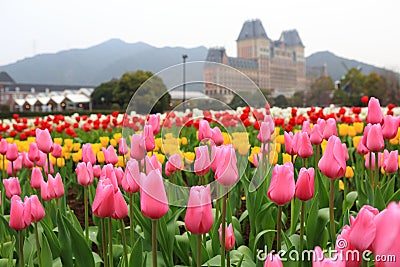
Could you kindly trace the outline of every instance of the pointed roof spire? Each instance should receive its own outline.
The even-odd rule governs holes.
[[[237,41],[242,40],[256,38],[263,38],[268,39],[268,37],[260,19],[255,19],[254,20],[250,20],[246,21],[243,25]]]

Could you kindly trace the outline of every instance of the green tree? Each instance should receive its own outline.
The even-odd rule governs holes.
[[[365,93],[365,82],[366,76],[362,74],[360,69],[352,68],[348,72],[342,80],[341,82],[341,86],[340,90],[335,91],[334,96],[334,103],[337,104],[349,106],[361,106],[361,98]]]
[[[113,94],[114,89],[117,88],[118,82],[117,80],[111,80],[113,81],[106,82],[101,84],[97,87],[94,90],[94,91],[91,96],[92,101],[94,110],[95,109],[106,109],[110,107],[112,102]]]
[[[279,95],[273,100],[274,106],[275,106],[284,108],[288,106],[288,102],[285,96],[283,95]]]
[[[375,73],[371,73],[370,75],[365,78],[364,88],[365,95],[372,96],[376,97],[376,98],[380,99],[382,105],[386,101],[386,97],[387,87],[386,82],[379,74]]]
[[[304,107],[305,95],[304,91],[296,91],[293,96],[289,99],[289,102],[290,106],[297,107]]]
[[[331,77],[327,76],[322,76],[318,78],[311,84],[310,91],[310,96],[307,101],[307,105],[314,106],[326,106],[330,104],[331,102],[331,97],[333,92],[335,88],[334,83]]]

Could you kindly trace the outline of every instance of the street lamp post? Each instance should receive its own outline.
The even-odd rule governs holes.
[[[183,61],[183,96],[182,100],[183,108],[184,112],[186,110],[185,106],[186,96],[186,83],[185,85],[186,81],[186,60],[188,56],[185,54],[182,55]]]

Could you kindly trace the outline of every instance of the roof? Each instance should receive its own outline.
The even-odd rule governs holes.
[[[222,58],[225,53],[225,48],[210,48],[208,51],[206,59],[206,61],[211,62],[222,63]]]
[[[241,69],[251,69],[258,70],[258,64],[256,60],[254,59],[240,58],[232,57],[228,57],[228,65],[234,68]]]
[[[283,31],[279,40],[279,41],[284,43],[287,46],[300,46],[304,47],[304,46],[296,29],[293,30]]]
[[[243,25],[237,41],[242,40],[254,38],[263,38],[268,39],[268,37],[264,28],[262,24],[261,20],[257,19],[253,20],[250,20],[246,21]]]
[[[64,97],[69,100],[73,103],[88,103],[90,102],[90,98],[86,97],[85,95],[79,94],[68,94]]]
[[[15,83],[15,82],[7,72],[0,72],[0,84],[11,84]]]
[[[185,93],[185,97],[186,99],[197,98],[209,98],[204,93],[197,91],[186,91]],[[173,91],[169,91],[170,96],[171,94],[171,99],[178,100],[183,99],[183,91],[177,90],[171,90]]]

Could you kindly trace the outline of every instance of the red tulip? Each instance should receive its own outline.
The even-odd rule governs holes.
[[[264,267],[283,267],[282,261],[281,260],[278,254],[276,255],[271,254],[273,253],[269,253],[268,255],[267,253],[266,259],[264,263]]]
[[[114,212],[112,216],[115,219],[121,219],[125,218],[128,214],[128,207],[124,198],[120,190],[118,188],[117,192],[114,193]]]
[[[78,184],[85,186],[92,184],[94,179],[93,170],[92,166],[90,162],[87,163],[83,162],[79,162],[75,170],[77,177]]]
[[[159,219],[167,213],[168,209],[168,201],[163,182],[161,174],[158,170],[152,170],[145,179],[141,179],[140,188],[140,199],[141,211],[143,215],[149,218],[154,219]]]
[[[313,153],[313,149],[309,136],[304,132],[298,132],[298,134],[299,136],[297,141],[295,150],[297,151],[297,155],[302,158],[306,158],[310,157]]]
[[[345,156],[342,145],[341,141],[338,137],[333,135],[329,139],[325,151],[318,164],[318,166],[324,175],[331,179],[337,179],[345,175],[346,167],[346,163]]]
[[[127,163],[126,165],[126,169],[124,175],[122,179],[122,187],[124,191],[131,194],[136,192],[140,189],[138,183],[141,176],[141,175],[145,176],[139,170],[138,162],[134,159],[130,159]]]
[[[388,207],[375,216],[374,221],[376,225],[376,233],[374,241],[372,243],[372,250],[375,255],[385,256],[394,255],[396,260],[391,262],[376,262],[377,266],[398,267],[398,259],[400,259],[400,243],[398,242],[398,238],[400,235],[400,204],[392,202],[388,206]]]
[[[369,97],[367,96],[362,96],[361,99],[361,101],[363,104],[367,104],[369,99]]]
[[[148,124],[152,126],[153,132],[154,135],[158,134],[160,130],[160,116],[159,114],[155,115],[154,114],[150,115],[148,120]]]
[[[121,155],[126,155],[128,152],[129,151],[128,148],[126,141],[126,139],[122,137],[121,137],[119,141],[118,149],[118,153]]]
[[[90,143],[85,143],[87,144],[82,145],[82,161],[86,163],[90,162],[92,165],[92,166],[96,164],[96,156],[95,156],[92,148]]]
[[[31,221],[31,218],[30,205],[25,205],[24,203],[19,196],[15,195],[11,198],[10,218],[9,225],[12,229],[17,230],[22,230],[26,228],[30,225]]]
[[[38,128],[36,128],[36,142],[39,149],[40,150],[44,153],[48,154],[49,153],[52,151],[53,142],[49,132],[48,129],[42,130]]]
[[[361,251],[365,251],[370,247],[372,243],[375,238],[376,232],[376,225],[374,219],[379,212],[377,209],[367,205],[365,205],[359,211],[356,218],[352,217],[350,219],[350,229],[349,238],[350,242],[357,250]]]
[[[314,178],[315,172],[314,168],[308,168],[310,169],[302,168],[301,167],[295,187],[295,196],[299,199],[305,201],[306,201],[310,199],[314,196]]]
[[[8,146],[6,154],[6,159],[10,161],[15,161],[18,157],[19,155],[17,146],[14,142],[13,144],[8,144]]]
[[[10,177],[12,178],[4,179],[3,178],[3,182],[6,192],[6,194],[7,198],[11,199],[13,195],[21,195],[21,191],[20,184],[18,178],[14,177]]]
[[[155,142],[153,130],[151,125],[145,125],[144,128],[143,132],[145,143],[146,151],[150,151],[154,150],[155,146]]]
[[[399,165],[398,154],[398,150],[391,151],[390,153],[386,150],[385,149],[384,154],[383,169],[384,169],[386,173],[393,173],[397,172]]]
[[[114,195],[115,197],[114,187],[110,179],[106,178],[105,179],[99,180],[96,190],[96,192],[94,200],[92,206],[92,210],[94,214],[98,217],[103,218],[110,217],[114,214],[115,208],[115,204]]]
[[[196,158],[194,164],[194,170],[196,174],[197,175],[201,176],[206,174],[209,172],[211,165],[208,149],[208,147],[206,146],[198,146],[196,150]]]
[[[210,186],[208,185],[207,187],[201,186],[193,186],[190,190],[190,192],[186,214],[184,219],[186,228],[193,234],[204,234],[210,231],[213,224],[212,207],[211,201]]]
[[[131,147],[130,154],[131,158],[135,159],[139,161],[145,158],[146,154],[146,148],[144,136],[141,134],[133,134],[131,140]]]
[[[367,123],[375,124],[379,124],[382,122],[383,118],[383,116],[379,100],[374,97],[372,97],[369,99],[368,106],[368,111],[366,119]]]
[[[271,181],[269,186],[267,196],[268,194],[269,199],[278,205],[284,205],[291,201],[293,197],[295,192],[294,169],[292,162],[288,162],[283,165],[275,165],[274,169],[273,169]]]
[[[39,200],[37,195],[33,195],[28,198],[29,197],[25,197],[24,205],[30,205],[31,221],[34,222],[39,222],[45,215],[46,214],[43,206]]]
[[[237,160],[235,151],[233,147],[228,145],[229,146],[226,146],[222,147],[218,155],[220,157],[222,157],[218,159],[218,164],[215,173],[215,179],[218,183],[223,185],[226,186],[230,186],[235,184],[238,180],[238,175]]]
[[[168,176],[172,175],[174,172],[182,169],[182,160],[179,154],[175,154],[170,157],[169,158],[165,166],[165,174]]]
[[[39,190],[41,187],[42,180],[43,181],[44,181],[42,173],[39,168],[33,168],[32,170],[31,177],[30,186],[35,189]]]
[[[103,148],[102,149],[103,155],[104,153],[105,162],[108,164],[116,165],[114,164],[118,163],[118,157],[113,146],[109,145],[107,149]]]
[[[234,248],[235,244],[235,240],[234,231],[231,223],[229,226],[225,228],[225,249],[228,251]],[[220,242],[222,245],[222,225],[220,225],[220,227],[218,231],[219,233]]]
[[[29,144],[29,146],[28,157],[30,161],[35,162],[40,160],[40,155],[39,150],[36,143],[33,142]]]

